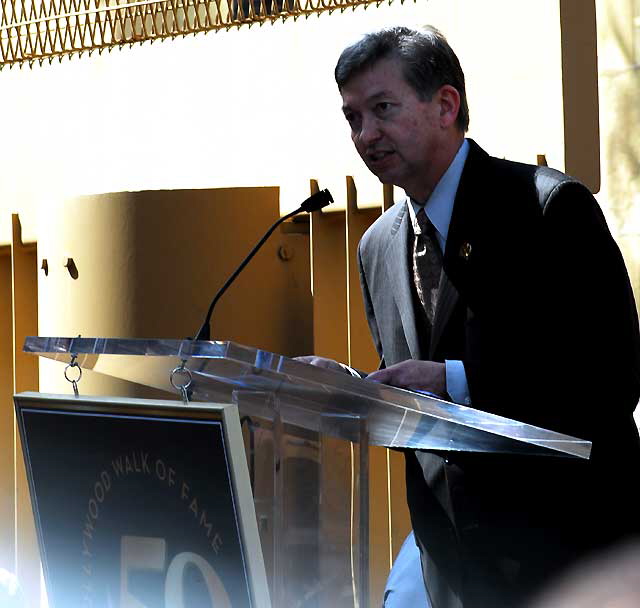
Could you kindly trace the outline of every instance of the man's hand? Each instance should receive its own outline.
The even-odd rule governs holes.
[[[295,360],[334,371],[350,374],[348,368],[344,365],[332,359],[311,355],[309,356],[303,356],[295,357]]]
[[[413,360],[407,360],[384,369],[373,372],[367,376],[367,380],[373,381],[411,390],[425,390],[445,399],[449,399],[446,389],[446,364],[431,361]]]

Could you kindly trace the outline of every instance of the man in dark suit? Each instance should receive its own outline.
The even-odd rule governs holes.
[[[552,169],[515,163],[491,157],[465,135],[469,119],[462,68],[443,36],[432,27],[419,32],[398,27],[370,34],[343,51],[335,72],[354,146],[370,170],[383,182],[404,188],[408,199],[390,209],[368,229],[359,246],[361,281],[371,333],[383,363],[368,379],[410,389],[422,389],[474,408],[593,441],[592,460],[416,451],[406,451],[408,501],[429,597],[434,608],[514,608],[576,560],[639,530],[640,510],[634,487],[640,459],[640,443],[632,416],[640,394],[640,339],[635,305],[624,262],[593,196],[580,182]]]

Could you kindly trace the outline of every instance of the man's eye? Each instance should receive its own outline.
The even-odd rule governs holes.
[[[376,104],[376,108],[379,113],[384,113],[388,111],[391,107],[391,104],[388,102],[378,102],[380,103]]]

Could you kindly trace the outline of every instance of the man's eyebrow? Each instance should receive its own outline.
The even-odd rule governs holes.
[[[371,103],[383,98],[394,96],[393,90],[383,89],[385,90],[377,91],[366,98],[365,103]],[[342,105],[342,112],[352,111],[352,108],[347,104]]]
[[[367,99],[368,102],[379,100],[377,99],[388,97],[393,95],[393,91],[389,90],[383,90],[370,95]]]

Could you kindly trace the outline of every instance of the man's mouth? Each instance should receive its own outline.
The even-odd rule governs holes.
[[[381,150],[379,151],[368,152],[367,156],[370,161],[375,163],[383,160],[394,153],[390,150]]]

